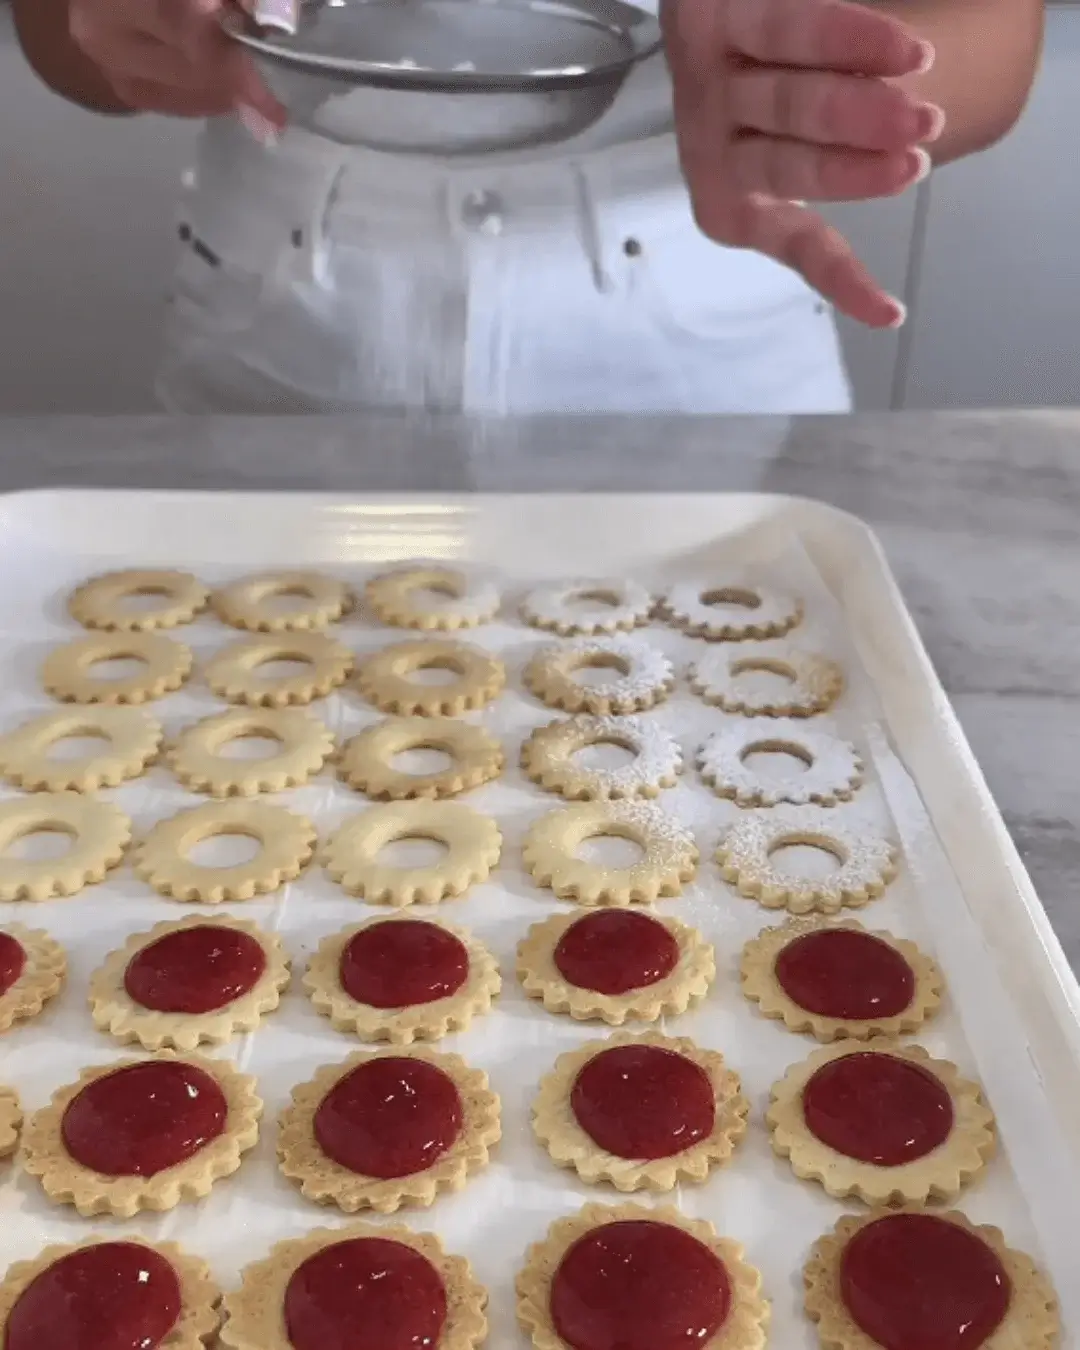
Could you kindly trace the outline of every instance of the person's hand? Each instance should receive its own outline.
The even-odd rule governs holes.
[[[246,53],[220,30],[219,16],[226,0],[69,0],[71,38],[110,82],[120,100],[133,110],[192,117],[214,116],[236,111],[254,133],[264,135],[283,124],[285,112],[267,90]]]
[[[944,121],[941,109],[913,98],[887,80],[930,68],[934,52],[902,23],[867,6],[842,0],[663,0],[662,13],[666,52],[672,75],[679,152],[699,227],[718,243],[757,250],[792,267],[839,310],[874,327],[901,323],[904,309],[875,283],[843,237],[801,201],[853,200],[895,195],[925,175],[931,162],[923,146],[940,134]]]

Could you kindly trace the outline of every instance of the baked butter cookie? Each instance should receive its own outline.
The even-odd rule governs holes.
[[[516,1283],[518,1321],[536,1350],[760,1350],[765,1346],[771,1308],[762,1293],[760,1273],[745,1262],[741,1245],[718,1235],[709,1222],[687,1218],[671,1207],[648,1208],[634,1204],[611,1206],[589,1204],[576,1215],[555,1222],[544,1240],[530,1248]]]
[[[249,921],[224,916],[212,919],[192,915],[178,921],[166,921],[130,937],[122,948],[111,953],[91,978],[89,999],[94,1025],[124,1043],[137,1042],[150,1051],[169,1047],[190,1052],[202,1043],[223,1044],[237,1034],[256,1030],[264,1015],[277,1007],[289,977],[288,961],[280,937],[261,931]]]
[[[617,1026],[629,1021],[654,1022],[663,1016],[681,1014],[704,997],[715,975],[714,949],[692,928],[673,918],[656,916],[639,910],[606,909],[586,914],[559,914],[533,926],[517,948],[517,973],[527,995],[540,1000],[549,1012],[568,1014],[577,1021],[596,1020]]]
[[[292,1103],[281,1116],[277,1154],[282,1173],[297,1184],[307,1198],[352,1213],[365,1209],[391,1214],[404,1205],[429,1206],[440,1192],[462,1190],[470,1175],[488,1165],[489,1153],[501,1136],[499,1099],[489,1088],[486,1073],[468,1066],[460,1057],[424,1050],[359,1052],[343,1062],[321,1068],[312,1080],[294,1089]]]
[[[57,1091],[49,1105],[33,1114],[24,1130],[23,1150],[25,1171],[39,1178],[47,1197],[56,1204],[71,1204],[84,1218],[103,1213],[128,1219],[141,1210],[168,1211],[182,1200],[205,1197],[218,1179],[234,1173],[257,1140],[262,1103],[255,1093],[254,1080],[222,1061],[163,1053],[151,1059],[128,1060],[85,1070],[78,1081]]]
[[[857,1197],[872,1206],[952,1200],[983,1168],[995,1150],[994,1118],[977,1085],[962,1078],[953,1064],[934,1059],[920,1046],[876,1042],[873,1046],[843,1045],[821,1049],[791,1069],[773,1088],[766,1119],[775,1153],[788,1159],[797,1177],[818,1182],[833,1198]]]
[[[77,710],[64,709],[38,716],[0,737],[0,772],[8,782],[30,791],[75,791],[87,793],[140,777],[157,756],[163,739],[163,727],[153,718],[138,708],[100,706]],[[73,758],[57,758],[52,752],[63,740],[91,738],[98,743],[93,750]]]
[[[973,1225],[961,1212],[928,1212],[909,1206],[901,1211],[842,1217],[834,1231],[817,1241],[804,1271],[806,1313],[816,1327],[823,1350],[926,1350],[930,1346],[982,1350],[1046,1350],[1058,1343],[1060,1320],[1054,1288],[1026,1254],[1009,1248],[998,1228]]]
[[[807,917],[765,930],[745,945],[741,960],[742,992],[748,1000],[757,1004],[766,1017],[782,1020],[792,1032],[808,1032],[824,1043],[842,1039],[868,1040],[877,1036],[896,1036],[913,1032],[938,1011],[944,980],[938,966],[913,943],[882,931],[869,932],[854,920],[835,922]]]
[[[138,1236],[111,1239],[95,1236],[75,1245],[49,1246],[34,1259],[11,1264],[0,1286],[0,1339],[6,1350],[101,1350],[131,1346],[135,1350],[204,1350],[218,1331],[220,1292],[206,1263],[171,1243],[152,1243]]]
[[[131,569],[100,575],[81,584],[68,599],[68,611],[77,622],[90,629],[133,631],[173,628],[191,622],[207,605],[209,590],[191,573],[175,570],[139,570]]]
[[[574,1169],[585,1182],[608,1182],[620,1191],[670,1190],[681,1181],[704,1181],[712,1169],[728,1162],[746,1129],[749,1103],[741,1094],[739,1079],[717,1052],[702,1049],[689,1040],[648,1033],[638,1036],[621,1034],[564,1054],[541,1083],[532,1114],[534,1131],[555,1162]]]
[[[362,1040],[407,1045],[416,1040],[434,1040],[467,1027],[475,1016],[485,1013],[502,986],[496,961],[484,945],[464,930],[430,920],[392,917],[374,919],[325,938],[312,960],[303,980],[317,1011],[328,1018],[336,1029],[354,1034]]]
[[[223,1350],[461,1350],[473,1350],[487,1337],[486,1292],[475,1279],[467,1260],[446,1254],[435,1234],[416,1234],[405,1228],[358,1223],[332,1231],[321,1229],[277,1244],[266,1258],[244,1269],[241,1287],[225,1299],[226,1323],[219,1338]]]
[[[50,1000],[60,992],[66,977],[67,963],[63,948],[44,931],[30,929],[18,924],[10,924],[0,931],[0,1031],[6,1031],[16,1023],[36,1016]]]
[[[18,1144],[19,1132],[24,1118],[18,1094],[14,1089],[0,1085],[0,1158],[6,1158],[13,1154]]]

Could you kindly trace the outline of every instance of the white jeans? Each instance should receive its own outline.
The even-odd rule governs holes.
[[[569,159],[459,163],[392,156],[347,148],[292,130],[272,149],[261,148],[230,120],[209,125],[182,212],[180,259],[159,383],[161,400],[172,410],[288,413],[412,408],[492,414],[556,412],[819,412],[847,410],[849,393],[830,311],[795,274],[756,254],[719,248],[696,231],[677,167],[672,136],[661,136]]]

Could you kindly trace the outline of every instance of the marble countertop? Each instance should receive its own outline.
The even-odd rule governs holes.
[[[360,419],[0,419],[0,490],[68,486],[356,491],[752,490],[808,495],[858,514],[877,530],[916,621],[1074,968],[1080,969],[1080,759],[1067,740],[1080,714],[1080,411],[1017,414],[904,414],[833,419],[552,419],[513,424],[371,417]]]

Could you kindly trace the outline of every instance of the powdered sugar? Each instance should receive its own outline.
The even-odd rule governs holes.
[[[807,717],[829,708],[844,689],[844,678],[841,666],[831,658],[797,647],[786,641],[769,641],[731,647],[721,646],[710,649],[691,666],[689,676],[692,689],[707,702],[717,705],[725,711],[750,716],[789,716]],[[775,689],[777,678],[786,681],[781,689]],[[759,677],[755,687],[754,674]]]
[[[736,575],[711,579],[700,579],[681,582],[671,588],[664,600],[664,608],[671,622],[691,635],[713,640],[737,640],[778,637],[800,623],[803,611],[801,600],[780,590],[756,584]]]
[[[554,631],[562,635],[591,634],[629,630],[647,621],[654,605],[653,597],[646,588],[632,579],[580,579],[539,587],[529,592],[522,604],[522,616],[533,626]]]
[[[539,650],[526,668],[525,679],[530,688],[551,706],[560,707],[572,712],[585,711],[603,715],[634,712],[645,709],[662,700],[674,684],[674,666],[663,653],[645,643],[626,638],[584,639],[546,646]],[[576,673],[586,668],[614,670],[612,678],[586,684],[576,678]]]
[[[732,723],[713,734],[701,749],[697,762],[703,777],[719,795],[732,798],[741,806],[772,806],[779,803],[835,805],[837,801],[850,799],[860,784],[862,764],[854,746],[831,733],[789,720],[779,719],[765,727],[753,722]],[[747,760],[755,753],[786,753],[793,763],[781,777],[765,777]]]
[[[658,723],[639,716],[599,716],[581,715],[538,728],[523,747],[523,761],[529,774],[542,785],[569,798],[624,798],[655,795],[661,788],[672,786],[682,768],[683,754],[677,740]],[[633,753],[632,761],[606,769],[583,765],[576,756],[582,749],[605,744],[620,746]]]

